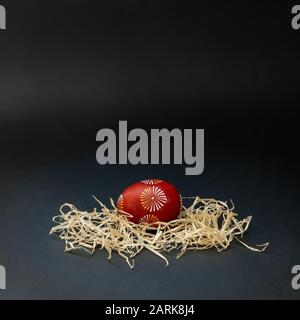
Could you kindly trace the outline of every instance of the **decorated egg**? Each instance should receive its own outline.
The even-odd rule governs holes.
[[[174,186],[168,182],[157,179],[151,179],[138,182],[126,188],[119,197],[117,204],[117,208],[120,213],[127,214],[129,219],[130,220],[135,223],[154,223],[158,221],[167,222],[176,219],[180,212],[182,204],[180,194]]]

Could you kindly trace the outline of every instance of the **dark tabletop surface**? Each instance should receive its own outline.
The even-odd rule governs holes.
[[[110,169],[100,169],[90,161],[90,163],[70,161],[67,166],[59,165],[55,168],[40,164],[29,171],[18,170],[1,180],[5,187],[2,191],[1,230],[1,259],[7,270],[7,290],[0,293],[2,299],[50,299],[153,299],[268,298],[299,298],[299,292],[291,289],[291,267],[299,262],[299,234],[298,229],[299,217],[292,214],[299,209],[290,185],[297,183],[281,176],[275,177],[269,173],[261,174],[266,168],[257,169],[257,160],[253,159],[252,164],[237,166],[229,159],[223,164],[227,169],[219,169],[217,163],[211,175],[205,175],[200,178],[181,178],[181,172],[166,169],[158,176],[175,183],[184,195],[193,195],[197,194],[207,197],[213,196],[224,200],[230,197],[235,201],[237,212],[243,217],[252,214],[254,218],[244,240],[250,244],[270,242],[270,246],[265,253],[257,253],[249,251],[237,243],[232,243],[229,249],[221,253],[212,250],[204,252],[190,253],[177,260],[173,254],[168,255],[171,264],[166,268],[163,261],[146,251],[136,257],[135,269],[131,271],[123,259],[114,254],[110,263],[106,259],[107,253],[99,251],[92,256],[77,252],[76,254],[64,253],[64,244],[54,236],[50,238],[48,232],[52,225],[51,218],[57,213],[59,205],[65,202],[70,202],[85,210],[92,210],[96,205],[90,194],[95,194],[104,201],[108,202],[109,195],[116,198],[118,194],[127,184],[159,173],[160,169]],[[285,193],[288,185],[290,193]],[[8,173],[12,169],[7,165]]]

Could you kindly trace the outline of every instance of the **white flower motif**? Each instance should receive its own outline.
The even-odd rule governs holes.
[[[162,182],[162,180],[156,179],[150,179],[146,180],[140,181],[146,184],[153,185],[154,185],[158,184]]]
[[[141,218],[139,219],[139,223],[142,223],[149,224],[157,222],[159,220],[155,215],[151,214],[147,214],[145,215]]]
[[[164,205],[167,201],[167,196],[166,198],[165,194],[159,187],[155,186],[151,186],[143,191],[140,198],[141,200],[142,207],[147,210],[151,212],[160,210]]]
[[[117,208],[122,211],[124,211],[124,201],[122,193],[119,197],[118,201],[117,202]]]

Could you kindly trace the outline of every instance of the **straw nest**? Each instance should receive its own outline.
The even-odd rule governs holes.
[[[206,250],[214,248],[219,252],[228,248],[232,241],[236,240],[252,251],[262,252],[267,248],[268,243],[254,246],[250,246],[241,240],[251,221],[251,216],[238,220],[233,204],[213,199],[203,199],[199,197],[187,198],[193,203],[183,209],[177,219],[169,222],[158,222],[154,225],[140,224],[135,224],[129,221],[126,213],[119,213],[112,199],[111,200],[112,209],[108,208],[95,197],[100,206],[101,210],[94,209],[90,212],[80,210],[73,205],[68,203],[63,204],[60,208],[60,214],[52,219],[57,225],[51,229],[50,234],[57,234],[65,243],[65,251],[70,251],[81,249],[93,254],[97,248],[104,249],[108,252],[108,259],[111,259],[113,251],[117,253],[126,260],[130,268],[134,268],[134,257],[145,248],[163,259],[168,266],[169,262],[162,253],[176,250],[178,259],[188,251]]]

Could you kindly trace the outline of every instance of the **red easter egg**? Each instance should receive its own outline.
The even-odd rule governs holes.
[[[127,213],[131,215],[127,218],[135,223],[153,223],[159,221],[167,222],[176,219],[180,212],[182,203],[180,194],[174,186],[168,182],[156,179],[152,179],[148,180],[144,180],[136,183],[128,187],[123,191],[118,200],[117,206],[119,213]]]

